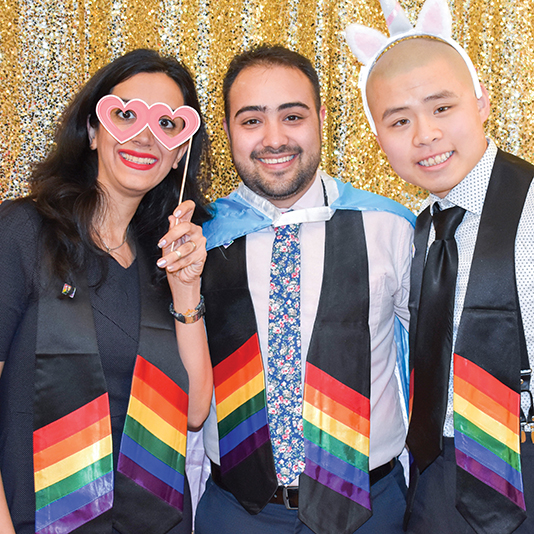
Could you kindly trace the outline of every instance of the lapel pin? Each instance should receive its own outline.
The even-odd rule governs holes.
[[[74,298],[76,292],[76,288],[66,283],[65,283],[61,292],[62,296],[65,296],[70,298]]]

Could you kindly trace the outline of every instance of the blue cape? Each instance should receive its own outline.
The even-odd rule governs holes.
[[[203,232],[207,240],[207,250],[223,245],[228,245],[234,240],[245,235],[258,231],[271,225],[273,221],[261,212],[257,210],[236,193],[234,192],[227,197],[219,199],[210,205],[214,218],[203,225]],[[414,226],[416,217],[413,213],[400,204],[388,198],[380,196],[370,192],[357,189],[350,184],[344,183],[334,178],[337,185],[339,196],[331,205],[331,209],[346,209],[364,211],[370,210],[390,212],[406,219]]]

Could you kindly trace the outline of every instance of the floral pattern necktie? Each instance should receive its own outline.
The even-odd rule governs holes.
[[[273,448],[277,477],[281,485],[288,485],[304,470],[304,451],[302,413],[302,378],[300,316],[300,259],[299,224],[275,227],[275,237],[272,250],[269,298],[267,397],[271,440]]]

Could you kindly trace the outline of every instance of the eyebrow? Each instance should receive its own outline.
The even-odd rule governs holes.
[[[433,94],[428,96],[423,99],[423,103],[431,102],[432,101],[439,100],[447,98],[456,98],[457,94],[451,91],[445,90],[438,93]],[[401,106],[394,108],[389,108],[385,110],[382,116],[382,121],[388,117],[393,114],[405,111],[408,109],[408,106]]]
[[[408,109],[408,107],[406,106],[401,106],[403,107],[390,108],[386,109],[383,114],[382,116],[382,120],[384,120],[390,116],[394,114],[402,112]]]
[[[425,103],[429,101],[437,100],[445,98],[453,98],[457,97],[456,93],[453,92],[448,90],[444,90],[444,91],[431,95],[427,96],[424,100]]]
[[[267,106],[252,105],[250,106],[245,106],[237,111],[234,117],[235,119],[241,114],[247,112],[256,112],[265,113],[267,110]],[[290,102],[282,104],[278,107],[276,111],[281,111],[287,109],[296,107],[301,108],[308,110],[310,109],[309,106],[302,102],[298,101],[296,102]]]

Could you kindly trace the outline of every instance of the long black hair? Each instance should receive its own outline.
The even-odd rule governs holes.
[[[162,56],[154,50],[138,49],[123,55],[99,70],[76,95],[64,112],[56,129],[54,145],[46,158],[36,166],[30,178],[30,196],[42,217],[46,250],[53,269],[58,276],[66,281],[83,268],[89,250],[103,258],[104,254],[94,241],[94,216],[103,208],[104,196],[97,182],[98,168],[98,154],[90,148],[87,129],[88,122],[95,128],[100,127],[95,109],[99,99],[110,93],[116,85],[140,73],[160,72],[169,76],[181,89],[185,104],[192,107],[201,115],[200,107],[193,80],[187,68],[174,58]],[[137,243],[154,266],[153,281],[160,282],[165,275],[154,265],[161,252],[157,247],[158,240],[168,231],[168,217],[177,206],[186,157],[185,154],[176,169],[171,169],[166,178],[144,196],[132,220],[130,227],[137,239]],[[206,194],[211,181],[210,146],[204,122],[201,118],[201,126],[193,138],[184,194],[185,199],[193,199],[197,205],[193,221],[200,224],[211,217],[205,206],[207,202]]]

